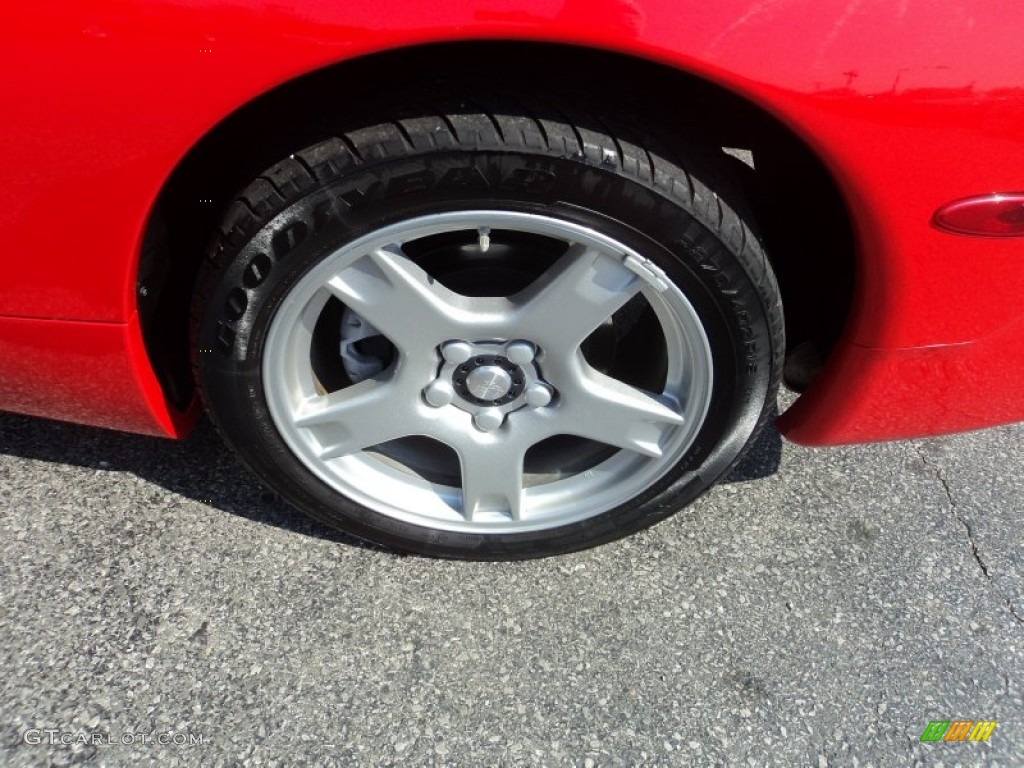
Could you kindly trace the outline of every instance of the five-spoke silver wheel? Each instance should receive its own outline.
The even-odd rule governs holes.
[[[275,428],[305,467],[330,487],[363,506],[403,522],[444,531],[503,534],[553,529],[596,516],[636,497],[668,473],[691,447],[707,415],[712,389],[712,357],[706,333],[693,306],[670,278],[641,254],[607,236],[567,220],[510,211],[459,211],[402,221],[350,242],[320,261],[296,282],[275,312],[263,348],[262,383]],[[430,261],[409,256],[420,240],[467,233],[478,262],[483,264],[508,232],[560,242],[561,252],[526,287],[495,296],[470,296],[448,287],[432,273]],[[638,306],[656,317],[659,385],[645,390],[603,370],[586,355],[586,340],[620,313]],[[360,330],[355,338],[384,337],[393,353],[378,364],[358,357],[354,341],[343,342],[342,350],[350,349],[347,381],[330,383],[316,372],[316,338],[329,302],[343,304],[345,321]],[[569,435],[604,447],[590,463],[576,461],[577,442],[551,440]],[[548,446],[545,470],[530,470],[529,453],[541,445]],[[440,469],[451,456],[458,465],[455,479]],[[388,450],[389,444],[414,439],[406,451]]]

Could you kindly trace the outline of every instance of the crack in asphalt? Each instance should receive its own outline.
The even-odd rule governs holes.
[[[944,491],[950,511],[954,517],[965,530],[970,550],[973,557],[985,578],[1000,597],[1015,621],[1024,627],[1024,617],[1017,610],[1006,594],[999,588],[981,554],[972,527],[967,519],[961,515],[947,478],[941,467],[931,461],[916,444],[914,450],[925,466],[932,470]]]

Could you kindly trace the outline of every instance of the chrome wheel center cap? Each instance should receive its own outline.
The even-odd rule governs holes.
[[[474,396],[482,400],[493,401],[503,397],[510,391],[513,381],[511,375],[504,369],[495,365],[484,365],[472,371],[466,378],[466,387]]]

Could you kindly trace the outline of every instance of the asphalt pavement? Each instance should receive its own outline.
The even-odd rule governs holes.
[[[816,450],[800,448],[769,432],[727,482],[669,520],[640,535],[587,552],[526,563],[462,563],[403,556],[348,540],[294,514],[239,466],[207,424],[181,443],[0,414],[0,764],[6,765],[673,766],[927,766],[1024,765],[1024,424],[934,440]],[[936,720],[997,720],[987,743],[919,741],[925,726]]]

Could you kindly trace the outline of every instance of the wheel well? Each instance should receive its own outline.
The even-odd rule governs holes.
[[[298,78],[254,100],[222,121],[187,154],[164,185],[147,226],[139,267],[139,310],[147,352],[169,399],[181,408],[193,395],[188,343],[189,306],[201,260],[222,216],[240,189],[284,156],[347,127],[357,127],[374,108],[385,109],[404,94],[424,89],[469,90],[466,99],[495,87],[545,93],[554,78],[571,88],[599,94],[599,109],[621,111],[641,125],[655,126],[662,137],[676,136],[726,149],[721,160],[743,187],[783,292],[789,353],[786,378],[797,388],[811,380],[841,333],[851,301],[854,273],[853,237],[849,215],[833,179],[811,150],[778,120],[754,104],[714,84],[660,64],[593,49],[522,42],[472,42],[419,47],[359,58]]]

